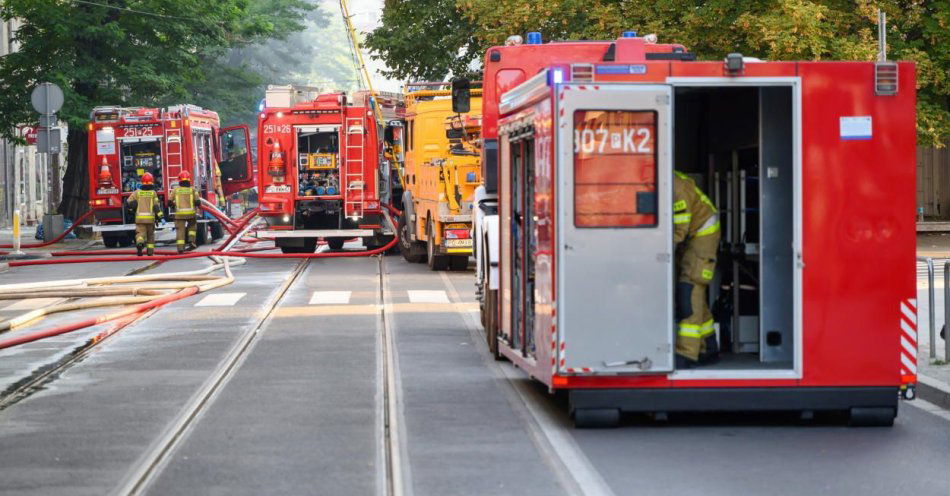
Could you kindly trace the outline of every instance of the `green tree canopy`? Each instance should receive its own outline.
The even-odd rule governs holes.
[[[390,0],[385,3],[382,26],[369,35],[369,48],[392,69],[392,76],[440,79],[451,73],[461,73],[490,46],[502,44],[508,35],[540,30],[547,39],[611,39],[628,29],[657,34],[661,41],[682,43],[701,59],[716,60],[733,51],[770,60],[873,60],[877,51],[877,7],[888,14],[888,38],[889,58],[917,62],[918,104],[918,143],[938,146],[950,139],[950,2],[944,0],[657,0],[649,2],[615,0]]]
[[[17,124],[34,122],[37,116],[30,107],[29,94],[37,82],[52,81],[64,89],[66,103],[58,115],[70,125],[68,166],[64,182],[63,212],[73,217],[85,209],[85,125],[92,107],[100,105],[160,106],[176,103],[204,104],[225,93],[221,87],[240,81],[250,84],[258,82],[252,75],[242,73],[240,67],[208,63],[222,58],[228,49],[247,46],[272,38],[283,38],[304,28],[313,5],[302,0],[45,0],[4,0],[0,5],[0,16],[5,20],[16,18],[23,23],[15,35],[21,50],[0,59],[0,134],[12,138]]]

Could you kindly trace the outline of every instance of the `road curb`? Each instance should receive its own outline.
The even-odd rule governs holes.
[[[917,391],[918,396],[922,399],[946,409],[950,410],[950,384],[922,374],[918,374]]]

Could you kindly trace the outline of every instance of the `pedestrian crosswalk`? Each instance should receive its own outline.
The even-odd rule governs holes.
[[[199,307],[235,306],[247,293],[241,292],[233,292],[231,293],[212,293],[207,295],[196,303],[194,306]]]
[[[308,304],[312,305],[349,304],[352,295],[352,291],[314,291]]]
[[[408,290],[408,296],[410,303],[451,303],[445,291],[439,290]]]
[[[315,291],[311,292],[307,305],[350,305],[353,298],[353,291]],[[410,304],[450,304],[451,300],[445,290],[409,290],[404,293],[402,298],[408,299]],[[195,307],[217,307],[236,306],[247,294],[242,292],[227,292],[225,293],[212,293],[208,294],[194,304]]]

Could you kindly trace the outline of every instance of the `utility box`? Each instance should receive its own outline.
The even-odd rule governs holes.
[[[62,234],[65,231],[63,214],[45,214],[42,221],[43,231],[43,237],[45,242],[49,242]]]

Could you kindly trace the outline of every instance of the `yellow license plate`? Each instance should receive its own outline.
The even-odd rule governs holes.
[[[444,241],[447,248],[468,248],[472,247],[472,239],[448,239]]]

